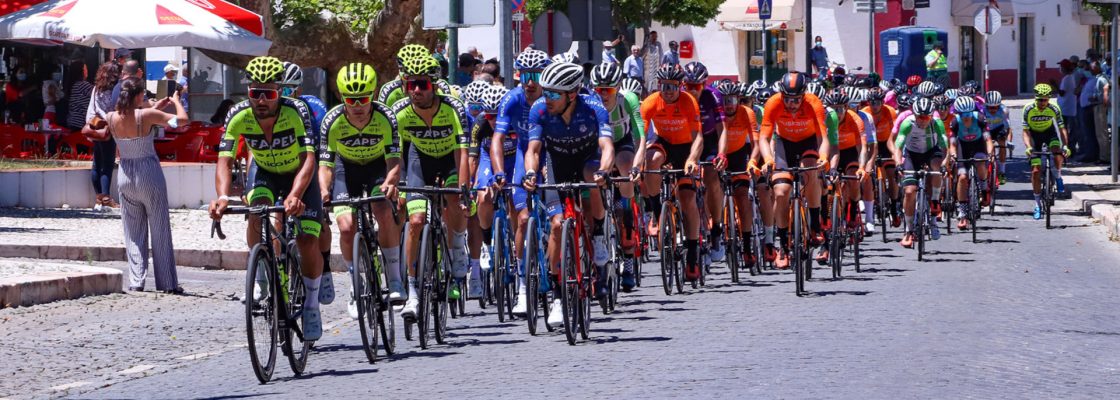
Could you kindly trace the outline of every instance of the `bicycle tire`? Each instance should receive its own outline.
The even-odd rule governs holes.
[[[251,249],[246,271],[245,295],[244,299],[248,348],[251,364],[255,375],[261,384],[267,383],[274,373],[278,343],[280,314],[276,302],[277,296],[275,280],[275,274],[266,272],[275,270],[275,265],[265,245],[259,243]],[[259,270],[266,277],[262,289],[263,298],[258,301],[254,295],[257,285],[256,276]],[[254,317],[259,317],[266,325],[262,325],[265,329],[258,333],[254,321]],[[258,341],[268,346],[257,349]]]
[[[579,328],[578,331],[582,340],[587,340],[589,337],[589,327],[591,319],[591,299],[595,296],[593,268],[592,246],[588,232],[584,230],[580,243],[583,243],[583,253],[584,257],[580,257],[582,272],[577,293],[579,302],[578,319]]]
[[[565,219],[562,225],[561,236],[561,274],[560,281],[561,303],[563,319],[563,327],[565,336],[569,345],[575,345],[578,320],[578,300],[579,290],[575,272],[577,246],[575,241],[571,219]]]
[[[855,227],[852,234],[853,236],[851,244],[852,248],[854,268],[856,273],[861,273],[861,255],[860,246],[865,234],[861,215],[857,214],[855,217]]]
[[[752,210],[752,226],[751,230],[752,234],[751,244],[754,257],[754,261],[749,267],[751,268],[750,275],[755,276],[760,275],[766,262],[764,254],[765,238],[765,228],[762,222],[762,218],[757,196],[755,192],[751,190],[749,199]]]
[[[877,216],[879,224],[882,243],[888,243],[887,233],[889,225],[888,219],[890,218],[890,209],[887,207],[893,207],[893,202],[887,199],[886,192],[886,185],[885,178],[881,178],[876,180],[877,187],[876,192],[876,202]]]
[[[975,170],[975,166],[969,169],[969,206],[967,212],[968,212],[972,242],[977,244],[977,227],[979,218],[981,214],[980,205],[980,189]]]
[[[367,243],[363,234],[358,234],[354,236],[353,255],[353,270],[350,275],[352,283],[352,290],[358,313],[358,319],[363,350],[370,364],[376,363],[377,353],[379,328],[377,320],[377,303],[379,303],[379,297],[373,297],[374,289],[369,283],[370,274],[373,269],[372,260]]]
[[[675,223],[672,219],[672,206],[669,204],[663,204],[659,224],[659,233],[658,240],[661,246],[660,254],[661,272],[662,281],[665,294],[671,296],[673,293],[673,271],[675,262],[676,249],[678,245],[676,241]]]
[[[395,354],[396,334],[395,329],[396,325],[395,310],[389,302],[387,280],[383,273],[385,267],[382,253],[378,245],[374,245],[374,250],[371,254],[375,268],[370,275],[370,283],[371,287],[376,289],[371,299],[376,301],[377,320],[382,340],[382,344],[385,351],[386,355],[390,355]]]
[[[302,335],[303,328],[301,314],[306,294],[301,271],[301,258],[295,238],[288,241],[288,259],[285,264],[288,271],[288,301],[285,302],[288,308],[288,317],[292,322],[288,335],[288,340],[283,341],[290,345],[290,351],[287,352],[290,366],[295,375],[302,375],[306,367],[307,359],[313,342],[303,340]]]
[[[926,233],[927,235],[927,228],[925,225],[931,222],[932,217],[927,215],[929,206],[928,202],[924,197],[924,186],[919,186],[918,200],[916,204],[915,223],[915,228],[914,230],[917,241],[918,257],[918,261],[923,261]]]
[[[1053,194],[1053,184],[1051,170],[1052,166],[1047,162],[1045,166],[1046,167],[1045,180],[1046,185],[1043,193],[1044,193],[1042,201],[1043,205],[1043,209],[1045,216],[1045,225],[1046,229],[1051,229],[1051,209]]]
[[[493,255],[491,258],[493,275],[491,275],[494,289],[495,304],[498,317],[500,323],[504,323],[506,319],[506,302],[510,300],[506,297],[505,282],[508,265],[508,260],[507,253],[510,249],[505,248],[504,230],[502,228],[503,221],[499,220],[494,224],[492,232],[491,249]]]
[[[724,230],[723,234],[725,243],[727,266],[730,273],[730,278],[732,283],[739,283],[740,279],[739,274],[743,261],[741,253],[741,248],[739,231],[737,221],[735,198],[732,196],[725,196],[724,217]]]
[[[534,217],[530,217],[527,223],[524,257],[525,262],[526,298],[526,319],[529,332],[532,336],[537,334],[537,308],[539,300],[541,278],[540,273],[540,267],[538,259],[539,246],[535,245],[538,241],[537,234],[537,226],[538,220]]]
[[[795,295],[800,296],[804,295],[805,273],[802,260],[803,256],[804,236],[800,201],[796,200],[792,203],[793,216],[791,223],[792,230],[790,240],[792,247],[790,256],[791,266],[794,270],[795,276]]]
[[[450,300],[448,293],[453,279],[450,272],[450,257],[446,245],[446,241],[442,240],[434,243],[437,248],[435,253],[441,255],[436,265],[436,273],[434,282],[436,285],[433,289],[433,316],[435,339],[437,344],[446,344],[447,328],[447,319],[449,314]],[[464,297],[464,293],[460,291],[460,300]]]
[[[680,208],[675,206],[673,213],[673,221],[676,239],[673,241],[678,244],[675,249],[673,269],[673,275],[677,293],[683,293],[684,289],[684,269],[687,268],[687,249],[683,245],[687,239],[683,224],[683,215],[680,210]],[[700,256],[698,253],[696,261],[700,262]],[[699,254],[699,243],[698,246],[698,252]]]
[[[830,220],[829,255],[828,259],[832,274],[833,279],[839,279],[841,275],[840,271],[841,265],[841,258],[843,241],[841,233],[844,228],[840,215],[842,206],[841,195],[837,193],[833,193],[833,197],[832,206],[830,212]]]
[[[417,336],[421,349],[427,349],[429,346],[431,314],[431,305],[433,293],[434,277],[434,262],[433,258],[434,246],[431,242],[430,234],[431,228],[425,224],[421,232],[420,253],[416,269],[420,286],[418,292],[418,309],[416,314]]]

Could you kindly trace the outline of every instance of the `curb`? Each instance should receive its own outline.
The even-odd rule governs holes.
[[[77,261],[126,261],[126,250],[122,247],[103,247],[42,245],[0,244],[0,258],[16,258],[49,259]],[[176,265],[206,269],[225,270],[245,270],[247,266],[248,250],[219,250],[175,249]],[[341,254],[331,254],[331,265],[339,266],[344,265]],[[331,268],[337,272],[341,268]]]
[[[1081,211],[1100,221],[1107,231],[1110,238],[1114,238],[1120,236],[1120,207],[1113,205],[1114,201],[1106,199],[1098,193],[1091,190],[1071,191],[1071,200],[1076,203]],[[1063,178],[1069,183],[1075,184],[1079,186],[1088,186],[1075,175],[1068,175]]]
[[[122,272],[114,269],[88,266],[75,266],[82,272],[52,272],[5,278],[0,278],[0,309],[14,307],[24,307],[47,303],[59,300],[75,299],[87,296],[102,295],[122,292],[123,278]]]

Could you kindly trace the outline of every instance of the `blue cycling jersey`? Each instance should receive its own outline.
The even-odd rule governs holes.
[[[975,142],[989,137],[984,119],[980,118],[978,112],[974,111],[963,114],[956,114],[950,124],[950,129],[957,140],[961,142]],[[965,126],[962,120],[962,116],[968,116],[972,118],[972,122],[970,126]]]
[[[529,123],[530,128],[528,140],[544,141],[550,155],[571,156],[586,154],[598,150],[598,139],[603,138],[613,140],[613,132],[610,122],[609,114],[598,97],[594,95],[581,94],[576,97],[576,103],[569,123],[565,123],[562,115],[552,115],[548,113],[544,97],[535,102],[530,110]]]
[[[308,135],[312,137],[317,147],[321,135],[320,126],[327,112],[327,107],[323,101],[314,96],[308,95],[302,95],[298,98],[306,104],[312,119],[312,132],[308,132]]]
[[[988,130],[994,130],[1008,126],[1007,125],[1008,115],[1006,110],[1001,104],[994,113],[990,113],[988,108],[982,108],[982,114],[987,123]]]
[[[495,126],[495,133],[510,136],[517,136],[519,147],[523,149],[528,142],[529,126],[529,114],[532,105],[528,103],[524,90],[522,86],[518,86],[507,93],[502,99],[498,107],[498,114]]]

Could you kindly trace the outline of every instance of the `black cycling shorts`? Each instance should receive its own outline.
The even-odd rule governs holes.
[[[385,181],[387,173],[387,167],[384,157],[364,165],[347,162],[343,159],[335,163],[332,187],[332,201],[342,201],[354,198],[361,198],[367,195],[374,196],[381,195],[380,187]],[[332,211],[336,216],[352,212],[352,206],[335,206]]]
[[[286,174],[277,174],[259,168],[255,162],[250,162],[247,175],[247,181],[250,187],[247,197],[250,206],[261,199],[266,200],[269,205],[276,205],[291,192],[296,173]],[[312,173],[311,180],[304,192],[301,200],[305,206],[304,212],[298,217],[301,229],[303,233],[318,237],[322,228],[321,221],[324,215],[322,211],[322,202],[317,173]]]
[[[918,153],[905,150],[904,163],[903,169],[907,171],[915,171],[927,166],[930,171],[936,171],[940,169],[940,166],[931,163],[935,160],[943,159],[944,155],[943,149],[939,148],[934,148],[924,153]],[[902,182],[903,186],[912,185],[917,185],[917,178],[912,174],[906,174]]]

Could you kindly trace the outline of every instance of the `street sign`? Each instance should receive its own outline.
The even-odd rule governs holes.
[[[902,0],[902,9],[904,10],[911,11],[915,9],[915,0]]]
[[[436,29],[457,28],[475,26],[491,26],[495,24],[496,14],[495,4],[493,1],[479,0],[423,0],[422,9],[422,21],[424,29]],[[453,8],[458,10],[457,15],[452,15]]]
[[[1001,15],[999,9],[994,7],[986,6],[986,7],[979,9],[974,19],[974,26],[976,30],[983,34],[988,35],[994,34],[998,30],[1001,25]]]
[[[863,13],[868,12],[873,5],[876,13],[887,13],[887,7],[886,0],[855,0],[854,4],[855,6],[855,11],[858,13]]]
[[[532,32],[533,40],[539,50],[552,54],[567,52],[571,47],[573,40],[572,24],[569,19],[564,13],[556,12],[550,12],[540,16],[533,21]]]
[[[524,5],[525,0],[512,0],[511,2],[512,10],[516,11],[521,9],[525,6]]]
[[[772,18],[772,0],[758,0],[758,5],[759,19],[767,20]]]
[[[512,21],[517,22],[521,22],[525,20],[525,14],[520,12],[517,12],[512,14]]]

